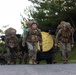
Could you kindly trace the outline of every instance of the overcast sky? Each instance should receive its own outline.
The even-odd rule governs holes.
[[[23,13],[24,12],[24,8],[28,7],[28,6],[32,5],[31,2],[30,2],[27,0],[0,0],[0,28],[1,30],[3,26],[8,25],[10,25],[6,28],[12,27],[16,29],[17,31],[17,33],[22,33],[21,25],[20,20],[21,22],[21,18],[20,13]],[[3,30],[5,30],[4,27]]]

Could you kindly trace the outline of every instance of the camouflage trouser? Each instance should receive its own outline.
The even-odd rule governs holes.
[[[28,47],[29,51],[29,58],[30,56],[32,60],[36,60],[37,55],[37,51],[38,47],[37,48],[37,43],[38,42],[34,43],[27,42]]]
[[[14,49],[12,50],[10,48],[6,47],[6,50],[7,50],[7,62],[8,64],[11,64],[11,63],[16,64],[16,54]],[[9,63],[8,62],[9,62]]]
[[[62,60],[68,60],[68,57],[71,50],[71,43],[64,43],[60,42],[60,49],[62,57]]]

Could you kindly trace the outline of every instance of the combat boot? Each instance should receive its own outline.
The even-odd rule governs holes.
[[[34,64],[34,61],[31,59],[29,59],[29,64]]]
[[[37,61],[35,60],[33,60],[34,64],[37,64]]]
[[[69,62],[67,60],[63,60],[63,64],[67,64]]]
[[[7,63],[9,66],[11,62],[9,61],[7,61]]]

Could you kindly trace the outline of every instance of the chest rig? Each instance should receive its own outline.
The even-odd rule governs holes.
[[[71,33],[71,31],[69,30],[65,31],[61,31],[60,36],[60,40],[65,43],[67,43],[71,42],[71,36],[72,38]]]
[[[17,41],[16,37],[12,38],[9,38],[8,45],[9,47],[13,47],[13,48],[17,46]]]
[[[27,40],[30,42],[35,43],[33,42],[38,42],[40,38],[40,36],[39,38],[40,33],[39,29],[36,29],[34,30],[30,28],[28,31]]]

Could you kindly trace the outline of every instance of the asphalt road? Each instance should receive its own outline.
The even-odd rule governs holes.
[[[45,64],[41,65],[43,64],[39,65],[0,65],[0,75],[76,75],[76,63],[72,63],[70,64],[48,64],[50,65]]]

